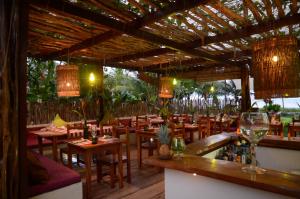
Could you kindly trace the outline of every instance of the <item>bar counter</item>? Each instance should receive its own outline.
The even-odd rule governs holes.
[[[215,135],[188,145],[184,157],[180,160],[161,160],[155,156],[144,160],[145,164],[161,167],[166,169],[168,174],[172,170],[181,171],[190,174],[191,178],[197,175],[211,178],[248,187],[274,193],[276,193],[274,198],[300,198],[300,176],[284,172],[267,169],[266,174],[249,174],[242,172],[241,167],[246,166],[239,163],[222,160],[211,159],[203,157],[202,156],[225,145],[236,138],[237,134],[230,134],[222,133],[224,134]],[[278,147],[287,149],[300,150],[300,139],[296,139],[284,140],[283,138],[271,136],[261,141],[260,145],[270,147]],[[269,198],[273,198],[272,194]],[[283,147],[282,143],[286,144]]]

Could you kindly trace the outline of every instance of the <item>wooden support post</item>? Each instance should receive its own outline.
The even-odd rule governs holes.
[[[99,69],[99,75],[100,73],[99,80],[99,88],[98,86],[99,91],[98,91],[100,94],[97,100],[97,102],[99,109],[96,111],[98,111],[97,116],[98,114],[98,119],[97,117],[98,122],[97,125],[99,126],[100,121],[104,118],[104,96],[103,98],[104,90],[104,77],[103,66],[100,66]]]
[[[243,65],[241,72],[241,92],[242,98],[241,107],[241,111],[244,112],[249,110],[251,106],[250,90],[249,83],[249,71],[248,67],[244,66]]]
[[[0,198],[5,199],[18,199],[27,198],[27,194],[26,190],[27,186],[26,148],[26,73],[27,41],[28,11],[28,0],[0,0],[0,28],[1,32],[0,37],[0,102],[1,106],[0,111],[0,165],[1,169],[0,182]]]

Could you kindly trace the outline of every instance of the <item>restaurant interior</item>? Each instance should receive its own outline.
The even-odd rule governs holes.
[[[163,199],[201,198],[214,199],[277,199],[300,198],[300,106],[290,109],[274,103],[273,99],[300,98],[300,0],[92,0],[0,0],[0,169],[0,196],[4,199],[79,199],[86,198]],[[264,100],[265,107],[259,107],[251,99],[251,93],[256,100]],[[253,77],[253,92],[249,87]],[[240,89],[235,85],[240,81]]]

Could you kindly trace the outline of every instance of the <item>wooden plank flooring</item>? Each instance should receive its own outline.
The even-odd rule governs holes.
[[[131,154],[131,163],[132,181],[129,185],[124,178],[124,187],[120,189],[118,187],[118,183],[116,183],[116,187],[112,189],[109,183],[109,177],[105,176],[101,182],[97,184],[96,177],[96,171],[94,166],[92,169],[93,173],[92,180],[92,191],[91,195],[93,199],[141,199],[161,199],[165,198],[164,191],[164,177],[163,170],[155,167],[144,165],[142,169],[138,169],[137,159],[136,151],[137,153],[136,147],[132,145]],[[80,173],[82,177],[83,184],[85,185],[84,172],[84,165],[80,165],[80,167],[76,167],[74,164],[75,168],[74,169]],[[147,152],[145,149],[143,152],[143,157],[147,157]],[[126,176],[126,164],[124,164],[124,173]],[[105,167],[104,169],[103,169],[105,174]]]

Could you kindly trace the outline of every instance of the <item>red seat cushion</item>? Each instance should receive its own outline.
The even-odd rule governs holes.
[[[44,184],[40,184],[34,185],[29,187],[29,197],[31,197],[44,193],[57,189],[61,188],[77,183],[81,181],[81,178],[79,174],[73,170],[70,169],[44,156],[34,153],[35,155],[40,161],[49,174],[49,180]]]
[[[32,133],[28,132],[27,135],[27,146],[30,148],[37,148],[38,146],[38,144],[37,135],[36,135]],[[50,140],[46,139],[43,140],[43,145],[50,145],[52,142]]]

